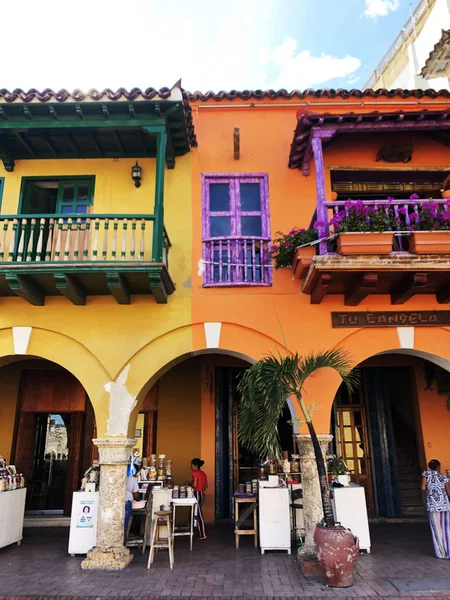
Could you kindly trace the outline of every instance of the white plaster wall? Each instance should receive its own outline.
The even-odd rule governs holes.
[[[392,82],[386,77],[385,86],[391,89],[401,88],[406,89],[412,89],[416,88],[425,89],[450,89],[450,83],[448,78],[437,78],[429,80],[422,78],[419,74],[435,44],[438,42],[441,37],[442,29],[450,29],[450,0],[436,0],[435,4],[432,9],[425,23],[415,41],[407,46],[408,58],[408,64]]]

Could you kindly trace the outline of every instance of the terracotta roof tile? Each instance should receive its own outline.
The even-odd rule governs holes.
[[[133,88],[129,91],[124,88],[119,88],[116,92],[109,88],[99,91],[95,89],[85,92],[78,89],[71,92],[65,89],[57,91],[47,88],[41,92],[33,88],[27,91],[18,88],[11,91],[4,88],[0,89],[0,99],[7,103],[21,102],[26,103],[37,102],[44,103],[57,102],[62,103],[66,102],[113,101],[123,101],[152,100],[156,99],[167,100],[172,96],[173,88],[164,87],[159,90],[151,87],[144,90],[137,88]],[[197,141],[192,116],[192,112],[187,95],[183,92],[183,105],[186,122],[186,126],[190,144],[193,148],[197,146]]]
[[[450,92],[447,90],[418,89],[408,90],[398,88],[393,90],[381,89],[375,91],[371,89],[362,90],[354,89],[349,90],[339,89],[322,89],[318,90],[308,89],[303,91],[295,90],[289,92],[285,89],[275,90],[246,90],[240,91],[234,90],[215,93],[211,91],[204,93],[198,91],[192,92],[184,92],[185,96],[192,102],[197,101],[205,102],[209,100],[221,101],[225,100],[230,101],[238,99],[243,100],[260,100],[267,99],[274,100],[279,98],[284,99],[304,99],[308,97],[317,98],[392,98],[396,97],[405,98],[435,98],[439,97],[450,98]]]

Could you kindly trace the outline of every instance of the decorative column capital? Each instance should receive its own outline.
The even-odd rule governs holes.
[[[128,438],[97,438],[92,440],[99,450],[99,461],[101,465],[113,465],[128,464],[131,450],[136,444],[136,440]]]
[[[296,434],[296,437],[299,448],[301,460],[306,460],[310,459],[315,460],[314,450],[311,436],[308,434]],[[317,437],[321,448],[324,455],[328,446],[331,442],[333,440],[333,436],[328,434],[318,434]]]

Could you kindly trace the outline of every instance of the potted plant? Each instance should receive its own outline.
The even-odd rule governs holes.
[[[312,440],[319,478],[324,519],[317,525],[314,538],[318,555],[327,585],[335,587],[347,587],[351,585],[358,555],[358,544],[352,533],[335,522],[330,497],[325,461],[322,454],[311,416],[303,398],[303,390],[305,382],[310,375],[321,368],[331,368],[337,371],[350,389],[356,385],[358,378],[356,372],[352,371],[348,355],[340,349],[334,349],[301,357],[296,353],[292,355],[290,353],[266,356],[250,367],[242,376],[238,386],[241,394],[241,402],[239,416],[239,439],[248,449],[256,454],[265,455],[270,452],[280,456],[280,450],[277,429],[274,425],[281,414],[287,398],[292,397],[299,405]]]
[[[411,252],[415,254],[450,254],[450,210],[436,202],[430,201],[421,204],[417,211],[413,212],[409,216],[413,233],[410,248]]]
[[[265,260],[271,259],[275,269],[292,266],[295,275],[301,278],[306,274],[312,259],[316,252],[316,245],[310,244],[318,239],[317,230],[313,228],[306,229],[302,228],[293,228],[287,235],[277,231],[277,236],[270,247]]]
[[[334,231],[339,234],[337,241],[338,253],[346,255],[376,254],[377,255],[388,254],[392,251],[393,239],[393,231],[396,227],[396,223],[394,213],[389,205],[384,204],[376,205],[366,205],[360,200],[346,202],[343,209],[334,214],[330,222],[334,227]]]
[[[348,486],[350,477],[345,461],[340,457],[332,456],[328,463],[328,468],[332,475],[334,480],[338,482],[344,486]]]

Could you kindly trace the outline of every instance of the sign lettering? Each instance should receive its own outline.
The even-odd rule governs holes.
[[[387,311],[385,312],[332,312],[332,328],[339,328],[364,327],[406,327],[429,326],[450,326],[450,311],[403,311],[395,312]]]

